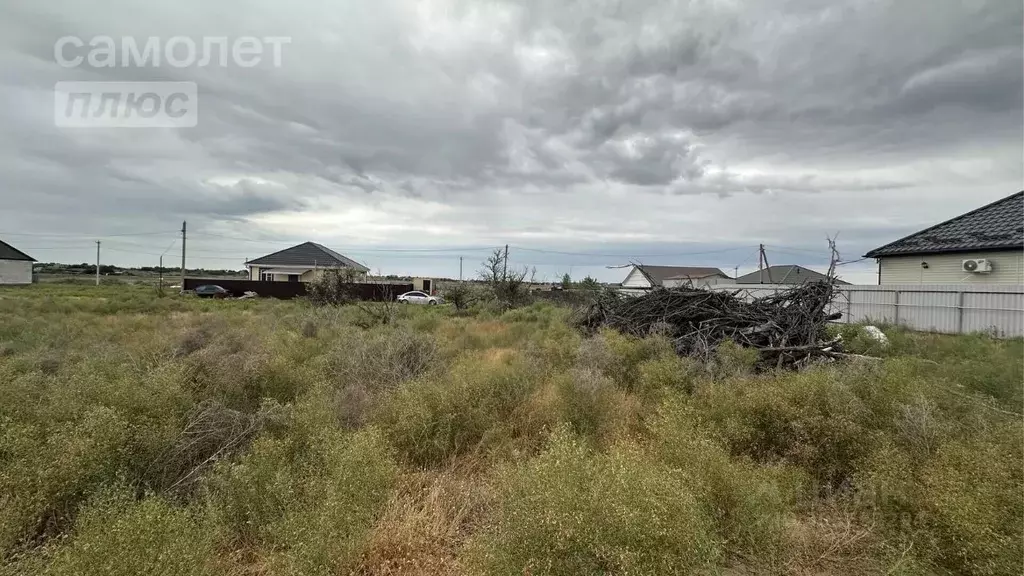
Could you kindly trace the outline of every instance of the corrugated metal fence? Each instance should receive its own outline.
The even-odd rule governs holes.
[[[843,322],[870,322],[896,324],[916,330],[946,333],[962,333],[983,332],[1003,337],[1024,337],[1024,285],[992,284],[896,284],[890,285],[846,285],[837,287],[838,294],[833,304],[835,310],[843,313]],[[717,285],[711,289],[729,291],[742,290],[751,298],[790,288],[786,286]]]

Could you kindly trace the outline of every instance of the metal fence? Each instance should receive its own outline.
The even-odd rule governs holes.
[[[259,296],[287,299],[305,296],[307,292],[307,284],[300,282],[284,282],[253,280],[246,280],[215,278],[186,278],[184,290],[194,290],[197,286],[212,284],[223,287],[235,296],[239,296],[248,291],[256,292]],[[357,300],[376,301],[393,300],[400,294],[413,290],[413,284],[393,284],[350,283],[346,285],[346,294]]]
[[[958,334],[982,332],[1002,337],[1024,337],[1024,285],[992,284],[896,284],[890,285],[851,285],[837,286],[837,296],[832,306],[835,310],[843,313],[842,322],[852,323],[869,322],[901,325],[914,330]],[[717,285],[711,289],[729,291],[740,290],[749,297],[754,298],[790,288],[789,286],[749,285]]]

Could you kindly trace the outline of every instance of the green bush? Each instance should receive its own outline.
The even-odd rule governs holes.
[[[685,476],[652,462],[627,447],[608,455],[591,453],[573,436],[563,431],[555,434],[549,449],[534,459],[499,475],[500,507],[494,524],[478,539],[471,558],[478,570],[491,574],[658,574],[681,574],[711,572],[721,553],[713,532],[713,523],[697,502]]]
[[[635,391],[639,383],[640,376],[639,367],[646,360],[673,353],[671,342],[663,336],[652,336],[645,338],[626,336],[611,330],[602,330],[599,334],[582,342],[577,360],[581,366],[599,369],[625,390]]]
[[[395,389],[404,382],[437,367],[440,360],[437,347],[431,335],[395,327],[379,327],[368,331],[346,333],[344,339],[330,352],[328,367],[340,387],[358,385],[372,392]]]
[[[297,451],[285,442],[264,439],[256,443],[246,457],[217,471],[208,482],[214,516],[223,539],[264,549],[275,574],[332,574],[346,571],[357,561],[361,546],[374,521],[392,492],[398,472],[389,447],[380,434],[369,429],[352,435],[328,431],[321,433],[318,441]]]
[[[995,442],[979,439],[949,443],[939,448],[935,458],[923,468],[921,475],[924,485],[927,524],[935,541],[938,563],[960,573],[981,574],[1010,574],[1019,570],[1024,560],[1024,472],[1020,465],[1024,457],[1020,440],[1024,431],[1019,423],[990,430],[1002,440]]]
[[[666,389],[686,393],[692,393],[702,370],[696,361],[689,358],[683,358],[673,353],[664,353],[658,356],[642,362],[638,367],[639,375],[638,390],[643,393],[649,395]]]
[[[743,347],[730,340],[726,340],[718,345],[714,352],[713,360],[711,364],[712,371],[718,378],[732,378],[752,374],[761,356],[756,349]]]
[[[537,376],[531,367],[513,356],[501,361],[466,361],[453,366],[449,373],[436,375],[411,382],[400,388],[381,406],[374,418],[403,456],[417,465],[436,465],[454,456],[513,439],[516,435],[511,418],[536,386]]]
[[[127,458],[127,447],[131,433],[123,416],[108,408],[96,407],[88,410],[80,420],[61,423],[51,428],[38,424],[14,425],[8,420],[0,431],[0,453],[6,461],[0,476],[0,534],[0,544],[3,550],[9,550],[22,540],[55,535],[70,524],[79,506],[102,484],[113,480]]]
[[[553,377],[562,401],[562,419],[580,436],[598,439],[615,435],[614,428],[621,405],[621,393],[610,378],[595,369],[576,368]]]
[[[797,497],[804,490],[805,476],[792,468],[777,466],[758,466],[748,460],[732,458],[720,439],[712,437],[694,409],[677,400],[668,400],[659,410],[651,431],[651,445],[658,460],[683,474],[709,516],[715,519],[717,533],[730,554],[765,569],[779,567],[782,560],[786,524],[794,517]]]
[[[216,573],[213,563],[213,532],[202,514],[193,509],[178,507],[159,497],[149,496],[137,501],[127,492],[119,491],[95,497],[79,516],[69,542],[55,546],[46,552],[47,560],[29,559],[25,573],[37,573],[41,575],[109,576],[151,574],[194,576]]]
[[[735,454],[747,456],[760,463],[783,461],[801,466],[822,486],[839,487],[853,474],[860,462],[873,448],[879,434],[863,425],[870,412],[844,380],[842,370],[821,368],[800,372],[754,377],[741,381],[730,381],[706,387],[696,396],[698,408],[719,431]]]

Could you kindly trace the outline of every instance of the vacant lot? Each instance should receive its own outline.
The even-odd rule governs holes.
[[[1024,454],[1022,448],[1023,342],[889,332],[893,345],[883,352],[852,330],[845,335],[860,351],[886,358],[800,372],[752,375],[748,351],[727,346],[709,366],[677,358],[663,338],[629,339],[610,332],[584,340],[567,325],[568,310],[540,305],[499,314],[481,308],[459,316],[447,308],[403,307],[390,325],[374,325],[373,317],[357,307],[315,309],[300,301],[210,301],[156,296],[151,289],[52,285],[0,290],[0,574],[166,574],[1019,574],[1024,557]]]

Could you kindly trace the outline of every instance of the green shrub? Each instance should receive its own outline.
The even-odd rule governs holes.
[[[417,465],[436,465],[450,457],[513,439],[518,435],[511,418],[536,386],[536,375],[533,369],[514,356],[501,360],[468,359],[454,366],[448,374],[440,374],[407,383],[386,400],[374,418],[403,456]]]
[[[1021,466],[1024,457],[1020,440],[1024,431],[1019,423],[990,430],[999,440],[980,439],[947,443],[938,449],[936,457],[925,466],[921,473],[924,486],[924,509],[930,536],[935,539],[937,563],[960,573],[991,575],[1017,573],[1024,559],[1024,471]]]
[[[711,366],[713,373],[720,378],[732,378],[745,375],[752,374],[760,358],[760,354],[756,349],[743,347],[730,340],[726,340],[718,345],[714,352],[714,357]]]
[[[47,551],[53,558],[36,573],[45,575],[106,576],[134,576],[142,574],[191,575],[215,574],[213,567],[213,532],[201,514],[192,509],[178,507],[159,497],[149,496],[136,502],[129,493],[121,491],[96,497],[80,514],[69,542]]]
[[[673,353],[665,353],[641,363],[638,367],[639,375],[638,388],[642,393],[651,394],[666,389],[686,393],[693,393],[702,368],[693,359],[680,357]]]
[[[490,574],[598,574],[602,573],[643,574],[673,574],[710,572],[721,554],[713,533],[713,523],[698,504],[684,476],[665,467],[652,463],[631,449],[624,448],[608,455],[593,454],[571,435],[563,431],[556,434],[549,449],[536,458],[499,475],[500,506],[495,521],[478,540],[471,556],[476,568]]]
[[[339,387],[358,385],[372,392],[395,389],[404,382],[435,368],[440,360],[433,336],[401,328],[381,327],[372,330],[346,334],[342,342],[331,351],[328,369],[332,372]]]
[[[562,401],[562,419],[578,434],[584,437],[597,438],[612,436],[616,430],[610,429],[617,420],[620,404],[620,393],[613,381],[598,370],[582,368],[576,368],[558,375],[554,379]]]
[[[302,468],[298,478],[299,482],[291,487],[293,498],[280,517],[268,527],[268,539],[274,550],[271,560],[272,572],[279,574],[309,575],[346,573],[358,560],[361,549],[374,521],[391,495],[396,481],[397,468],[391,456],[391,450],[381,435],[372,429],[341,439],[327,440],[317,460]]]
[[[626,390],[633,391],[638,387],[640,375],[638,368],[644,361],[673,352],[671,342],[663,336],[652,336],[645,338],[638,338],[624,335],[612,330],[602,330],[599,334],[582,342],[577,361],[581,366],[596,368],[600,370]]]
[[[651,431],[651,445],[658,460],[683,474],[692,490],[716,524],[716,530],[728,553],[764,569],[777,568],[782,560],[786,525],[792,518],[797,497],[803,490],[804,476],[791,468],[776,466],[759,466],[747,460],[731,458],[727,449],[719,439],[712,437],[694,410],[678,400],[670,400],[660,407]]]
[[[873,448],[879,434],[863,425],[870,412],[845,381],[841,369],[822,368],[796,373],[783,373],[753,377],[743,381],[730,381],[703,388],[697,396],[697,406],[720,432],[734,453],[747,456],[758,462],[769,463],[780,460],[801,466],[822,486],[839,487],[851,476],[861,461]]]
[[[563,370],[569,368],[576,362],[580,348],[581,340],[579,333],[563,323],[556,323],[550,327],[537,331],[530,339],[527,349],[529,357],[536,358],[545,363],[553,370]]]
[[[0,446],[7,461],[0,475],[0,525],[0,545],[5,551],[27,538],[37,538],[54,535],[69,525],[78,507],[102,484],[113,480],[126,459],[128,442],[131,433],[123,416],[108,408],[95,407],[88,410],[79,421],[66,422],[49,429],[40,423],[14,426],[8,421],[0,432]]]
[[[263,548],[273,568],[272,574],[332,574],[346,571],[358,558],[360,547],[374,520],[392,492],[397,476],[397,469],[388,446],[381,435],[371,428],[351,435],[328,431],[322,432],[317,442],[297,451],[286,442],[263,439],[254,444],[250,453],[236,463],[223,466],[208,482],[214,514],[221,533],[228,541]]]

